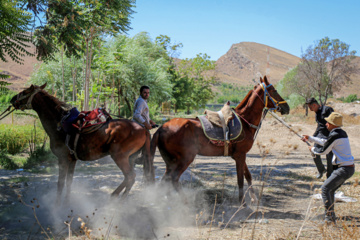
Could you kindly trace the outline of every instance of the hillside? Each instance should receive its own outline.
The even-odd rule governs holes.
[[[282,79],[286,72],[297,65],[300,61],[300,58],[285,52],[262,44],[251,42],[242,42],[237,44],[233,44],[227,53],[222,56],[216,61],[217,67],[216,66],[217,79],[223,82],[237,83],[241,85],[245,85],[250,84],[252,79],[258,80],[260,76],[266,75],[270,76],[271,82],[275,83]],[[268,57],[269,55],[269,72],[267,72],[267,67]]]
[[[14,62],[9,58],[7,58],[8,62],[4,62],[0,61],[0,71],[5,74],[9,75],[12,77],[10,79],[6,79],[6,81],[12,84],[8,87],[13,91],[17,92],[24,88],[25,84],[29,79],[31,74],[33,71],[36,64],[40,63],[41,62],[37,61],[36,57],[25,56],[25,57],[21,58],[24,60],[22,65]],[[30,52],[35,54],[35,46],[31,46],[28,50]]]

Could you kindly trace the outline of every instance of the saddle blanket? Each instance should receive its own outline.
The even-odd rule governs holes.
[[[197,117],[200,120],[205,136],[211,140],[218,141],[225,141],[224,136],[223,128],[215,125],[211,123],[208,119],[206,115],[201,115]],[[233,112],[234,116],[228,123],[229,133],[229,140],[234,140],[238,138],[241,135],[242,131],[242,126],[241,122],[239,118],[235,112]]]

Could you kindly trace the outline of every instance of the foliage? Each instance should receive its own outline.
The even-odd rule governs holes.
[[[282,80],[277,83],[276,87],[280,94],[282,96],[287,99],[290,108],[293,108],[305,102],[307,98],[309,98],[315,95],[314,90],[309,86],[310,84],[306,81],[302,80],[303,78],[301,71],[298,69],[303,65],[299,64],[299,65],[287,72]],[[307,109],[306,114],[307,116]]]
[[[4,151],[0,151],[0,167],[3,169],[9,170],[13,170],[18,168],[18,166],[9,156],[8,157]]]
[[[89,1],[80,0],[64,1],[50,0],[45,2],[43,9],[46,10],[46,24],[36,28],[35,33],[35,44],[37,48],[37,58],[44,60],[48,60],[52,58],[54,53],[58,51],[58,46],[64,46],[65,53],[67,57],[74,56],[80,57],[81,52],[84,52],[85,46],[83,44],[102,34],[111,35],[121,32],[126,32],[130,27],[130,17],[133,12],[134,0],[119,0],[111,1],[107,0]],[[35,0],[28,0],[29,3]]]
[[[327,98],[335,91],[340,91],[341,87],[350,81],[350,75],[359,72],[359,68],[352,61],[355,57],[356,51],[349,51],[350,46],[338,39],[333,39],[331,40],[327,37],[315,42],[315,46],[309,46],[307,50],[302,55],[301,63],[298,67],[299,79],[305,86],[310,88],[319,99],[321,104],[326,104]]]
[[[354,102],[358,100],[357,94],[351,94],[346,97],[347,98],[342,97],[337,99],[338,100],[348,103]]]
[[[63,88],[62,83],[62,75],[63,75],[61,62],[61,53],[56,53],[53,60],[50,60],[45,63],[41,63],[41,65],[37,68],[38,70],[33,72],[30,78],[30,83],[37,85],[41,85],[47,83],[46,89],[49,93],[58,97],[62,98],[63,92],[60,90]],[[75,80],[75,89],[81,89],[82,87],[83,74],[82,67],[82,61],[78,59],[72,58],[63,58],[64,72],[64,85],[66,90],[64,98],[66,100],[72,100],[73,76]]]
[[[153,42],[147,33],[143,32],[131,38],[122,35],[118,36],[109,42],[106,58],[108,67],[106,72],[109,77],[113,79],[114,85],[117,89],[119,98],[118,104],[126,106],[131,113],[135,99],[139,96],[139,90],[142,85],[148,85],[150,88],[150,101],[158,104],[171,98],[171,93],[172,85],[170,82],[170,76],[168,72],[169,64],[167,58],[166,51],[159,45]]]
[[[226,101],[230,101],[234,103],[238,103],[244,99],[244,98],[247,94],[252,88],[252,86],[239,86],[235,84],[227,83],[221,83],[220,87],[219,88],[219,92],[215,98],[214,97],[214,102],[221,104],[225,103]]]
[[[210,71],[215,69],[215,61],[210,60],[210,58],[207,54],[203,54],[199,53],[195,58],[182,60],[179,65],[178,76],[175,80],[174,91],[177,94],[175,99],[175,103],[178,108],[182,108],[186,107],[189,113],[190,108],[199,109],[200,107],[204,107],[208,100],[212,99],[214,95],[211,89],[211,85],[214,81],[214,77]]]
[[[27,12],[22,9],[18,6],[19,1],[13,0],[8,1],[0,1],[0,14],[1,18],[0,25],[0,60],[6,62],[8,58],[17,63],[22,63],[23,61],[22,57],[26,55],[34,55],[27,51],[26,49],[31,41],[31,36],[27,33],[29,30],[29,25],[31,20],[31,16]]]
[[[50,150],[43,147],[38,146],[30,155],[27,159],[23,166],[24,169],[30,169],[43,163],[52,163],[56,162],[57,158],[56,157]]]
[[[160,45],[166,50],[171,62],[172,63],[173,58],[178,57],[179,55],[179,51],[183,46],[183,44],[181,43],[172,43],[170,37],[166,35],[161,35],[157,37],[156,36],[155,42]]]
[[[29,125],[25,125],[21,126],[18,125],[0,124],[0,140],[1,138],[0,147],[0,151],[4,151],[8,153],[13,155],[19,153],[23,151],[27,148],[32,135],[33,126]],[[44,140],[45,133],[43,129],[38,126],[36,130],[37,132],[37,138],[35,139],[35,143],[40,143]]]
[[[349,103],[352,102],[359,100],[358,99],[357,95],[355,94],[350,94],[349,96],[345,98],[345,102]]]

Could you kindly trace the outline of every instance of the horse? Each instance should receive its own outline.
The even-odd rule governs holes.
[[[153,159],[157,146],[166,165],[166,170],[161,182],[171,182],[174,188],[186,199],[182,194],[179,179],[182,174],[194,160],[196,155],[211,156],[224,156],[224,146],[219,146],[214,144],[205,136],[199,119],[195,118],[174,118],[162,125],[154,134],[151,143],[151,158]],[[240,117],[244,133],[236,139],[229,143],[228,155],[234,159],[236,164],[237,177],[237,181],[239,189],[239,199],[240,203],[245,204],[243,187],[244,183],[244,173],[248,184],[253,202],[256,197],[252,187],[252,179],[251,174],[245,162],[247,152],[252,148],[254,141],[254,136],[259,127],[263,113],[264,108],[276,110],[283,114],[289,114],[290,108],[286,101],[279,95],[273,85],[269,83],[266,75],[263,80],[260,76],[260,84],[257,84],[237,106],[232,110]]]
[[[123,182],[112,192],[111,197],[117,197],[124,190],[121,198],[125,198],[134,184],[136,175],[134,169],[134,165],[129,162],[129,157],[137,155],[141,150],[144,163],[144,177],[147,182],[151,182],[155,179],[152,160],[150,157],[150,133],[138,124],[132,121],[125,119],[109,119],[97,130],[93,132],[85,134],[80,134],[76,148],[77,158],[70,152],[69,148],[65,143],[67,133],[63,129],[59,129],[58,126],[64,115],[67,113],[69,105],[52,96],[44,90],[46,83],[41,86],[32,85],[13,97],[10,102],[15,109],[33,109],[38,115],[44,129],[50,139],[50,148],[53,153],[58,159],[59,172],[57,186],[57,203],[61,203],[60,202],[66,179],[66,191],[65,200],[69,201],[75,166],[78,158],[84,161],[92,161],[110,155],[116,164],[121,170],[124,176]]]

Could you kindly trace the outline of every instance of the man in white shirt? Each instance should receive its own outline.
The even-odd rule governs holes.
[[[142,126],[149,130],[155,127],[157,127],[156,123],[151,120],[149,116],[149,108],[147,104],[147,100],[149,97],[150,92],[150,88],[147,86],[142,86],[140,89],[140,95],[138,99],[137,99],[135,103],[134,108],[133,120]]]
[[[342,128],[342,120],[343,118],[341,114],[333,111],[325,120],[327,121],[326,126],[330,133],[327,139],[320,138],[307,135],[303,135],[302,141],[307,141],[314,142],[321,147],[309,147],[310,151],[317,155],[325,155],[332,151],[333,153],[333,157],[332,162],[334,170],[328,179],[324,183],[321,188],[322,192],[322,196],[325,208],[325,223],[335,223],[335,218],[336,218],[334,210],[335,196],[335,191],[348,179],[353,175],[355,171],[354,158],[351,153],[350,143],[346,133]]]

